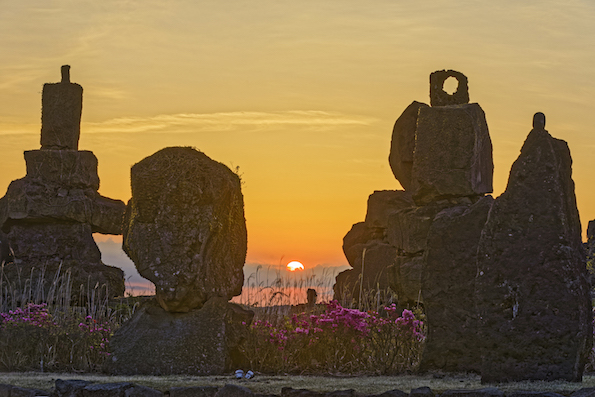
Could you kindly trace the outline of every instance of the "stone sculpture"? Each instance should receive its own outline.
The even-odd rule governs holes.
[[[566,142],[553,138],[545,129],[545,116],[539,112],[534,118],[534,125],[523,146],[519,157],[512,166],[506,191],[495,200],[479,241],[476,289],[476,303],[479,313],[479,334],[483,343],[481,373],[483,382],[499,382],[525,380],[554,380],[581,381],[585,362],[592,345],[592,319],[580,224],[571,172],[572,159]]]
[[[241,293],[243,282],[243,270],[247,249],[247,237],[240,180],[228,167],[211,159],[203,153],[188,147],[170,147],[161,150],[134,165],[131,170],[132,197],[128,204],[124,226],[123,249],[134,262],[140,274],[154,283],[156,287],[156,297],[163,309],[172,312],[185,312],[200,307],[210,298],[219,296],[229,299]]]
[[[55,84],[45,84],[43,89],[42,107],[41,149],[24,152],[27,173],[25,177],[11,182],[6,194],[0,201],[0,226],[7,235],[7,240],[15,260],[3,267],[7,280],[24,280],[33,274],[36,279],[43,276],[46,293],[56,273],[69,271],[72,282],[73,295],[79,296],[80,285],[93,289],[96,285],[106,285],[110,296],[122,296],[124,292],[124,277],[121,269],[104,265],[101,261],[101,254],[92,237],[92,233],[98,233],[118,235],[122,233],[122,223],[125,207],[122,201],[109,199],[98,194],[99,178],[97,172],[98,161],[92,152],[78,150],[82,104],[82,86],[70,82],[68,65],[62,66],[62,82]]]
[[[125,324],[115,334],[112,340],[112,359],[106,362],[106,371],[115,374],[220,374],[242,364],[243,357],[239,349],[254,313],[227,301],[241,292],[244,279],[243,270],[247,249],[247,236],[240,179],[228,167],[211,159],[201,152],[189,147],[167,147],[133,165],[131,172],[132,197],[128,203],[124,225],[123,248],[133,261],[140,274],[155,284],[156,299],[148,302]]]

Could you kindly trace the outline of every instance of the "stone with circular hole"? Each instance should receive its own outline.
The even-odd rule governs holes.
[[[467,77],[463,74],[457,71],[451,70],[442,70],[440,71],[436,71],[430,74],[430,100],[431,106],[444,106],[465,104],[469,103],[468,82]],[[458,82],[458,86],[456,90],[453,94],[448,94],[444,89],[444,82],[451,77],[455,78]]]

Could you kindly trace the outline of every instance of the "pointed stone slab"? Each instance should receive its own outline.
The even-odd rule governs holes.
[[[566,142],[553,138],[544,129],[533,129],[526,140],[519,157],[513,165],[506,191],[495,200],[480,240],[478,251],[478,272],[476,284],[476,303],[479,313],[479,330],[482,343],[482,382],[501,382],[527,380],[552,380],[581,381],[585,362],[592,345],[592,317],[581,236],[581,229],[571,173],[571,156]]]

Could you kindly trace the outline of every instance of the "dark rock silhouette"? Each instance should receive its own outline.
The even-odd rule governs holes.
[[[477,103],[455,106],[427,107],[420,108],[417,125],[411,189],[415,202],[421,206],[442,199],[456,197],[484,195],[493,191],[492,183],[493,173],[492,147],[484,112]]]
[[[171,312],[186,312],[200,307],[211,297],[223,297],[227,300],[241,293],[244,278],[243,270],[247,249],[247,236],[240,182],[240,178],[224,165],[212,160],[203,153],[188,147],[170,147],[161,150],[134,165],[131,170],[132,197],[128,204],[124,226],[123,248],[134,262],[140,274],[155,284],[157,300],[164,309]]]
[[[243,309],[237,305],[228,303],[226,298],[215,297],[207,301],[201,309],[183,313],[173,313],[165,311],[155,300],[147,302],[132,318],[116,331],[110,343],[113,353],[110,359],[106,360],[105,369],[108,373],[125,375],[142,374],[160,375],[175,374],[183,374],[202,375],[219,374],[235,369],[235,365],[240,365],[243,359],[239,350],[247,325],[251,322],[254,313]]]
[[[82,112],[82,102],[83,90],[81,86],[70,82],[70,66],[66,65],[61,67],[62,78],[62,82],[53,84],[48,83],[44,85],[42,93],[42,118],[41,141],[42,149],[61,150],[77,150],[80,133],[80,123]]]
[[[461,73],[453,70],[444,70],[440,71],[437,71],[430,74],[430,100],[431,106],[444,106],[465,104],[469,103],[468,82],[467,77]],[[452,95],[445,92],[443,88],[445,81],[450,77],[455,78],[458,82],[457,90]]]
[[[482,341],[482,382],[499,382],[525,380],[554,380],[581,381],[585,362],[592,345],[592,320],[579,217],[571,174],[571,156],[566,142],[553,138],[545,129],[545,116],[536,115],[534,125],[523,146],[519,157],[512,166],[506,191],[495,200],[479,242],[476,290],[476,303],[480,320],[479,334]]]
[[[109,199],[99,194],[98,160],[91,151],[77,151],[82,105],[82,86],[69,82],[69,66],[62,66],[63,79],[61,83],[44,85],[42,104],[42,149],[24,152],[27,173],[25,177],[11,182],[6,194],[0,201],[0,226],[7,235],[7,240],[15,260],[4,267],[5,280],[22,284],[33,275],[34,282],[42,277],[46,294],[55,275],[70,273],[74,295],[79,296],[79,287],[84,286],[84,290],[106,285],[110,296],[122,296],[124,292],[124,277],[121,269],[104,265],[101,261],[101,255],[92,237],[92,233],[121,234],[125,206],[122,201]]]
[[[591,220],[588,224],[587,233],[587,241],[584,246],[586,253],[586,262],[588,273],[589,284],[591,287],[591,293],[592,299],[595,292],[593,289],[594,284],[595,266],[595,220]]]
[[[485,196],[473,205],[457,206],[442,210],[434,219],[428,234],[422,276],[422,287],[427,324],[426,344],[420,366],[422,370],[437,368],[451,372],[479,372],[481,360],[480,351],[480,342],[477,336],[477,318],[473,304],[475,291],[475,279],[477,271],[477,252],[480,236],[493,202],[492,196]]]
[[[411,176],[415,145],[415,135],[419,111],[423,107],[428,107],[428,105],[414,100],[405,110],[397,120],[394,126],[391,141],[391,145],[389,157],[389,163],[395,177],[406,191],[411,188]]]

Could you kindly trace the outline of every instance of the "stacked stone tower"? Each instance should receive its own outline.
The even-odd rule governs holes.
[[[91,234],[98,233],[117,235],[121,234],[125,205],[122,201],[110,199],[99,194],[98,160],[92,152],[78,150],[82,104],[82,86],[70,82],[70,66],[66,65],[62,67],[62,82],[44,85],[42,95],[41,150],[24,151],[27,172],[25,177],[11,182],[6,194],[0,201],[0,225],[7,238],[14,260],[4,266],[5,280],[15,283],[24,283],[26,279],[33,277],[35,285],[43,285],[46,294],[56,275],[70,274],[74,296],[78,296],[81,286],[85,290],[106,286],[111,296],[121,296],[124,292],[123,272],[119,268],[107,266],[101,262],[101,254]]]

